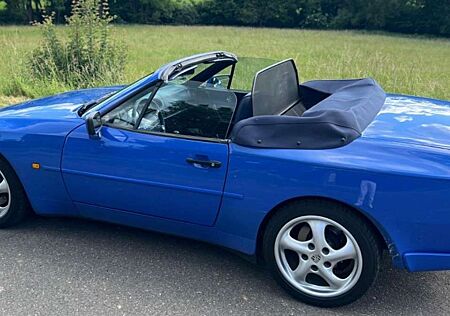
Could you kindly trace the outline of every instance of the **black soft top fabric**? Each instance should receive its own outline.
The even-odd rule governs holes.
[[[290,148],[313,149],[323,149],[341,147],[360,137],[365,128],[373,121],[383,105],[386,97],[385,93],[375,80],[368,78],[349,80],[317,80],[304,83],[299,87],[299,94],[300,104],[305,111],[299,115],[288,115],[293,112],[288,111],[282,115],[265,115],[255,116],[238,122],[233,128],[231,138],[234,143],[245,146],[264,148]]]

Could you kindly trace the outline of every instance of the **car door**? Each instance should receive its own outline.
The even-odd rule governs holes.
[[[151,89],[135,96],[103,117],[105,124],[101,129],[101,137],[90,138],[83,124],[68,135],[62,158],[62,170],[65,183],[73,201],[80,206],[86,205],[153,216],[205,225],[213,225],[220,206],[227,169],[228,159],[228,143],[222,139],[204,136],[214,132],[202,132],[200,137],[194,134],[201,129],[212,129],[211,118],[216,104],[210,104],[211,110],[205,114],[205,104],[192,105],[192,91],[181,85],[172,85],[158,91],[154,97]],[[164,114],[167,124],[171,130],[166,132],[156,121]],[[189,106],[183,109],[184,99],[189,99]],[[208,124],[204,125],[203,119],[209,120]],[[140,117],[141,123],[135,124]],[[192,115],[186,115],[189,110]],[[191,118],[186,122],[186,116]]]

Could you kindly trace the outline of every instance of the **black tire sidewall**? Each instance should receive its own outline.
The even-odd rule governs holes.
[[[364,295],[364,294],[373,283],[378,273],[380,262],[380,250],[379,245],[370,227],[365,222],[363,218],[346,208],[332,203],[322,202],[317,202],[301,203],[296,203],[288,205],[279,210],[270,220],[265,232],[263,242],[263,251],[265,263],[271,271],[278,283],[290,294],[296,298],[308,304],[323,307],[334,307],[349,304]],[[361,275],[354,287],[348,291],[336,297],[321,298],[310,295],[299,290],[288,282],[279,270],[275,259],[274,248],[275,240],[281,228],[287,223],[293,219],[308,215],[314,215],[328,218],[338,223],[344,227],[353,235],[361,250],[363,263]]]

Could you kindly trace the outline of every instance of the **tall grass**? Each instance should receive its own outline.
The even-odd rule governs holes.
[[[117,26],[112,39],[124,41],[128,55],[128,61],[124,73],[124,83],[130,82],[156,69],[162,64],[171,60],[195,53],[213,50],[226,50],[236,53],[240,56],[269,58],[275,60],[294,58],[298,66],[301,81],[330,78],[350,78],[370,76],[379,81],[386,91],[445,99],[450,99],[450,41],[443,39],[431,39],[347,31],[324,31],[222,27],[145,26]],[[8,89],[12,74],[26,67],[23,62],[28,52],[39,45],[39,31],[32,27],[0,27],[1,62],[0,67],[0,94],[21,95],[21,92]],[[50,88],[36,85],[24,94],[34,97],[66,90],[72,88],[58,82]],[[57,27],[56,32],[59,36],[67,35],[67,27]]]
[[[60,90],[84,88],[99,85],[110,85],[123,80],[124,67],[126,54],[123,46],[110,40],[110,23],[114,20],[109,14],[108,0],[72,0],[72,15],[67,18],[67,36],[60,38],[56,31],[56,27],[53,22],[54,14],[46,15],[42,23],[36,24],[42,33],[42,39],[37,47],[25,58],[25,62],[22,66],[22,71],[13,73],[8,84],[9,93],[16,95],[32,96]]]

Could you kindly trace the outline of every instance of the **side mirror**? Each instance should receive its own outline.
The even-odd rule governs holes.
[[[88,134],[91,138],[97,139],[101,137],[100,130],[102,126],[102,121],[101,117],[100,112],[91,112],[93,113],[89,113],[86,117],[86,126]]]

